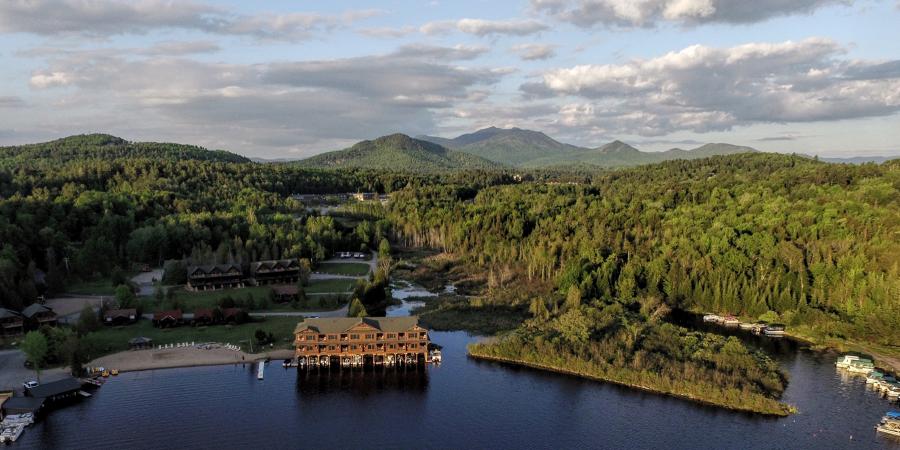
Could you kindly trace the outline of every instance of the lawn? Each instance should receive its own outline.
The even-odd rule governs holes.
[[[315,293],[345,293],[351,291],[356,284],[357,280],[353,279],[325,279],[323,280],[311,280],[305,288],[306,293],[312,294]]]
[[[338,275],[359,276],[368,275],[370,267],[368,264],[351,262],[323,262],[316,269],[318,272]]]
[[[109,279],[102,279],[104,280],[86,281],[72,284],[66,287],[65,292],[70,294],[87,295],[114,295],[116,288]]]
[[[266,318],[256,318],[251,322],[236,326],[218,325],[203,327],[194,327],[187,325],[181,327],[160,329],[153,327],[150,320],[140,320],[137,324],[118,327],[106,327],[96,332],[91,333],[84,337],[82,342],[86,345],[90,360],[110,353],[128,350],[128,339],[144,336],[153,339],[154,346],[184,342],[217,342],[241,345],[243,350],[249,351],[249,343],[258,329],[274,334],[276,348],[291,348],[294,327],[301,319],[297,317],[268,317]]]
[[[204,308],[211,309],[217,307],[223,298],[230,297],[238,307],[246,307],[249,298],[253,298],[254,307],[247,310],[269,309],[271,287],[265,286],[210,291],[192,292],[179,288],[174,292],[177,304],[186,312],[192,312],[198,308]],[[146,312],[151,312],[162,309],[170,309],[173,303],[164,300],[161,306],[154,298],[143,297],[142,301]]]

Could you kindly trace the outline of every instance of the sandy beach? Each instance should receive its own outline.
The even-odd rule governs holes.
[[[268,357],[272,359],[287,359],[293,357],[293,352],[289,350],[275,350],[264,353],[253,354],[221,348],[203,349],[192,347],[182,347],[179,348],[127,351],[105,356],[92,361],[85,366],[94,367],[104,367],[110,369],[116,369],[121,372],[197,366],[237,364],[256,361]]]

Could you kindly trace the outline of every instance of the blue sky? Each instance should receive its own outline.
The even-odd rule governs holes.
[[[381,2],[101,0],[4,0],[0,10],[0,144],[35,142],[78,133],[105,132],[133,140],[177,141],[269,158],[299,158],[393,132],[452,136],[489,126],[537,129],[565,142],[594,147],[618,138],[649,152],[710,142],[728,142],[766,150],[835,156],[900,154],[900,3],[895,0],[647,0],[399,1]]]

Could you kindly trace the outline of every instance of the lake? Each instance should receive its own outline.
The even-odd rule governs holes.
[[[462,332],[432,332],[432,340],[443,347],[443,364],[414,370],[334,370],[322,373],[283,369],[279,362],[268,365],[264,381],[257,380],[254,365],[205,367],[126,373],[112,379],[90,399],[49,414],[44,420],[30,428],[14,446],[18,448],[239,448],[538,448],[786,448],[847,449],[900,448],[897,442],[875,434],[873,426],[893,405],[866,389],[864,379],[843,377],[833,366],[835,355],[805,350],[789,341],[760,341],[789,374],[790,381],[783,400],[798,407],[801,413],[779,419],[739,413],[611,385],[532,370],[467,359],[465,345],[477,338]],[[391,315],[406,314],[409,304],[389,309]]]

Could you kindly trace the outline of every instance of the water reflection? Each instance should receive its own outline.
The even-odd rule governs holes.
[[[306,396],[315,396],[337,392],[349,392],[353,394],[370,395],[388,391],[423,393],[427,391],[429,382],[427,367],[423,366],[412,367],[345,369],[320,370],[316,369],[309,370],[303,369],[297,370],[296,388],[301,397]]]

